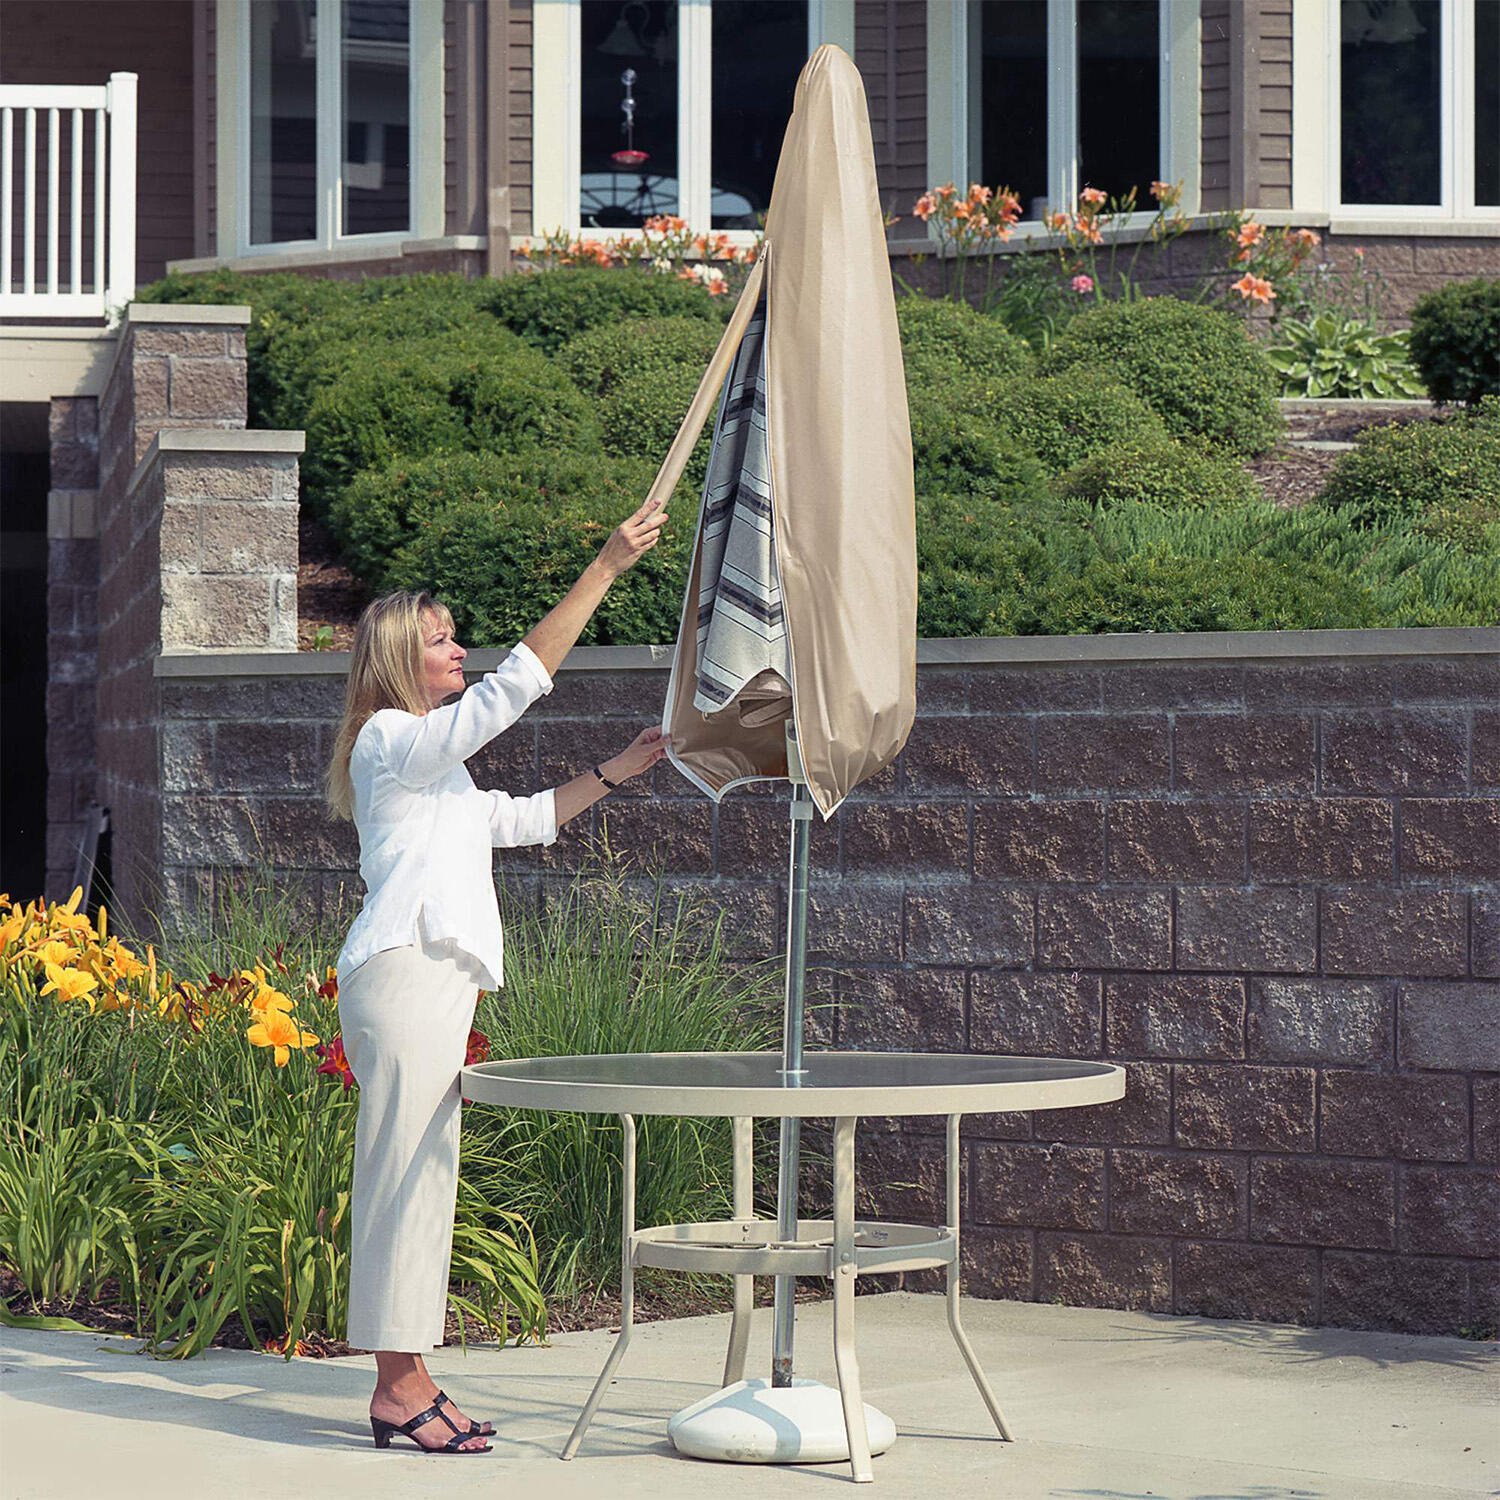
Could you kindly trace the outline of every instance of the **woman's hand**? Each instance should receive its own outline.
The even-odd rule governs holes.
[[[601,768],[610,781],[618,783],[631,779],[654,766],[666,753],[671,736],[664,733],[658,725],[642,731],[625,750],[609,760],[602,763]]]
[[[661,529],[667,518],[665,496],[654,501],[649,500],[613,532],[598,555],[599,564],[611,580],[623,574],[658,542]]]

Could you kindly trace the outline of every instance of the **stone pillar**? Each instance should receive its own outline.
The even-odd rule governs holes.
[[[98,403],[94,397],[54,398],[49,412],[51,467],[48,503],[48,539],[47,620],[48,684],[46,696],[47,842],[44,893],[49,900],[66,898],[87,808],[95,801],[95,685],[97,669],[98,550],[96,512],[98,477]]]

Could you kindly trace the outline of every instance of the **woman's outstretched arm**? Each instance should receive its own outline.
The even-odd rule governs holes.
[[[588,623],[611,584],[655,545],[667,516],[664,498],[646,502],[613,532],[596,558],[591,561],[564,598],[522,639],[539,658],[549,675],[554,675]]]

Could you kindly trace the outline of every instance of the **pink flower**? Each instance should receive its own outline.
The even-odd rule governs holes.
[[[1073,277],[1070,284],[1073,290],[1080,295],[1086,295],[1093,292],[1095,283],[1088,274],[1079,274]]]
[[[1107,200],[1107,196],[1103,191],[1096,188],[1088,187],[1083,190],[1079,196],[1081,203],[1095,208],[1103,206]]]

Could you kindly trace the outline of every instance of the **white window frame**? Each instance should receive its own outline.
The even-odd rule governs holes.
[[[398,247],[406,241],[437,238],[444,232],[442,6],[438,0],[411,0],[409,91],[410,148],[409,227],[404,230],[354,234],[342,233],[343,178],[341,0],[322,0],[317,16],[316,233],[312,239],[252,243],[250,236],[250,66],[251,0],[218,0],[217,17],[221,42],[217,54],[217,220],[219,257],[249,258],[301,252],[330,252],[347,247]]]
[[[534,235],[561,229],[575,235],[583,232],[579,203],[581,188],[581,0],[536,0],[533,12],[533,131],[532,222]],[[712,0],[678,0],[678,213],[696,231],[709,231],[711,218]],[[854,0],[808,0],[808,53],[827,41],[854,55]],[[755,242],[756,233],[750,230],[724,230],[730,242],[741,247]],[[611,229],[611,238],[636,238],[641,230]]]
[[[966,0],[928,0],[928,186],[950,182],[963,186],[977,179],[980,130],[977,56],[971,58],[971,36],[979,11]],[[1188,216],[1198,212],[1201,182],[1199,133],[1201,54],[1199,5],[1196,0],[1159,0],[1159,181],[1183,183],[1179,209]],[[1079,169],[1077,0],[1048,0],[1047,198],[1051,210],[1071,209],[1084,185]],[[1126,226],[1149,223],[1156,214],[1144,207],[1119,223]],[[1016,225],[1020,238],[1046,232],[1035,220]]]
[[[1434,204],[1400,205],[1366,204],[1342,201],[1341,132],[1342,128],[1340,11],[1336,5],[1308,5],[1304,0],[1293,8],[1293,208],[1300,213],[1329,215],[1334,232],[1341,230],[1340,219],[1366,232],[1384,225],[1396,230],[1417,225],[1500,224],[1500,205],[1477,205],[1474,195],[1475,137],[1473,128],[1475,53],[1475,8],[1473,0],[1442,0],[1439,120],[1441,136],[1440,201]]]

